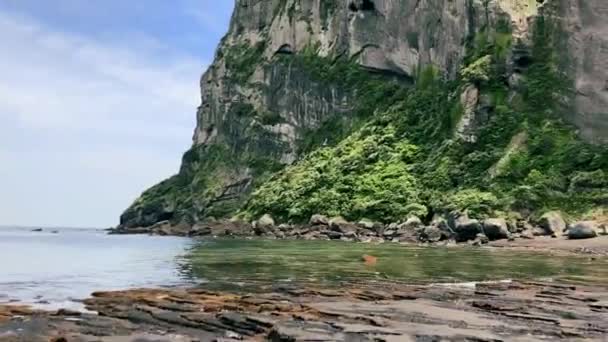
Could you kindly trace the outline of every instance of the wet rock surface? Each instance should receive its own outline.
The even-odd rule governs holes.
[[[84,302],[87,309],[98,313],[49,312],[33,311],[23,307],[0,306],[0,341],[107,341],[111,342],[126,341],[238,341],[444,341],[579,340],[604,341],[608,333],[608,288],[602,287],[527,281],[480,283],[473,286],[421,286],[390,283],[361,285],[345,284],[338,289],[283,287],[269,287],[264,293],[242,294],[211,292],[204,289],[146,289],[112,292],[98,292]]]

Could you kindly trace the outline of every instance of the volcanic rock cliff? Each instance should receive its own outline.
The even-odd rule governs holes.
[[[184,154],[180,173],[146,191],[121,217],[121,227],[146,227],[163,220],[192,223],[210,217],[228,217],[243,209],[244,216],[270,212],[286,220],[303,219],[312,212],[396,219],[408,211],[392,207],[425,207],[437,212],[441,206],[432,196],[421,193],[423,187],[431,191],[458,194],[451,205],[470,197],[494,210],[520,209],[530,213],[539,207],[554,207],[559,198],[543,198],[533,205],[520,203],[522,194],[514,194],[494,184],[507,174],[507,182],[536,191],[529,178],[552,168],[560,183],[539,191],[588,191],[585,209],[608,204],[608,198],[600,196],[608,183],[605,172],[608,167],[605,144],[608,140],[608,1],[596,0],[237,0],[228,32],[217,49],[214,62],[201,79],[202,103],[198,110],[192,148]],[[349,166],[363,172],[359,183],[378,176],[381,186],[358,189],[346,180],[341,188],[322,185],[323,180],[338,184],[350,176]],[[589,154],[589,158],[567,166],[563,150],[535,151],[544,143],[554,146],[567,145]],[[325,157],[338,162],[331,170],[340,172],[339,179],[321,179],[313,171]],[[451,163],[441,187],[424,180],[430,169],[439,170],[447,157]],[[391,120],[393,144],[384,134],[364,153],[358,144],[388,128],[379,118]],[[404,170],[394,177],[384,175],[398,149]],[[367,161],[362,164],[344,165],[340,160],[349,148]],[[412,115],[416,94],[424,91],[434,100]],[[377,193],[367,203],[335,205],[331,201],[347,202],[371,192]],[[560,136],[560,141],[537,142],[538,134]],[[530,163],[523,169],[514,170],[512,165],[525,156]],[[392,179],[409,188],[400,188],[385,180]],[[428,141],[416,136],[424,130]],[[496,197],[488,205],[485,195]],[[414,118],[430,125],[421,127]],[[445,105],[432,109],[432,102]],[[320,192],[337,196],[315,196]],[[377,203],[390,202],[386,209]],[[431,163],[429,153],[438,159]]]

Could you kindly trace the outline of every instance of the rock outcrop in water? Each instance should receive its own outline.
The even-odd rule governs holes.
[[[121,228],[147,227],[162,221],[195,223],[205,218],[230,216],[244,208],[244,217],[256,218],[268,212],[282,221],[302,221],[317,213],[346,216],[353,221],[367,217],[387,221],[405,220],[412,213],[430,220],[433,214],[446,214],[452,210],[464,210],[481,218],[491,211],[515,211],[527,215],[548,207],[578,214],[606,204],[608,153],[602,144],[608,140],[608,62],[607,37],[608,6],[604,1],[530,0],[351,0],[347,1],[237,0],[228,34],[221,41],[214,62],[201,79],[202,100],[191,149],[184,154],[180,173],[148,190],[121,216]],[[255,189],[260,190],[248,201]]]

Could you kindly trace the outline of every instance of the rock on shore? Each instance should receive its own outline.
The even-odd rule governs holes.
[[[350,222],[339,216],[330,218],[323,215],[313,215],[307,224],[277,224],[273,217],[267,214],[250,223],[236,220],[212,220],[194,225],[176,224],[165,221],[146,228],[121,228],[110,230],[110,234],[148,234],[165,236],[210,237],[229,237],[242,238],[257,237],[271,239],[334,240],[355,242],[376,243],[388,242],[401,243],[437,244],[468,243],[475,246],[486,245],[489,241],[504,240],[531,240],[542,236],[565,237],[572,239],[585,239],[597,237],[603,233],[606,225],[595,221],[580,221],[568,225],[559,212],[548,212],[536,222],[521,219],[509,221],[503,218],[489,218],[482,221],[470,218],[466,212],[451,212],[446,217],[436,216],[427,225],[417,216],[411,216],[401,222],[386,224],[363,219],[356,223]]]

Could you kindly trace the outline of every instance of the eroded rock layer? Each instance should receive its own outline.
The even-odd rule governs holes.
[[[596,341],[604,341],[607,334],[608,297],[605,288],[599,287],[525,281],[464,286],[410,286],[394,284],[357,285],[355,289],[346,283],[340,290],[281,288],[251,295],[210,292],[202,289],[142,290],[94,293],[92,298],[85,300],[86,309],[97,311],[99,315],[61,310],[55,313],[35,312],[0,306],[0,341],[26,341],[30,342],[65,341],[126,341],[158,341],[169,342],[192,341],[482,341],[531,341],[552,339]],[[2,319],[4,311],[21,318]]]

